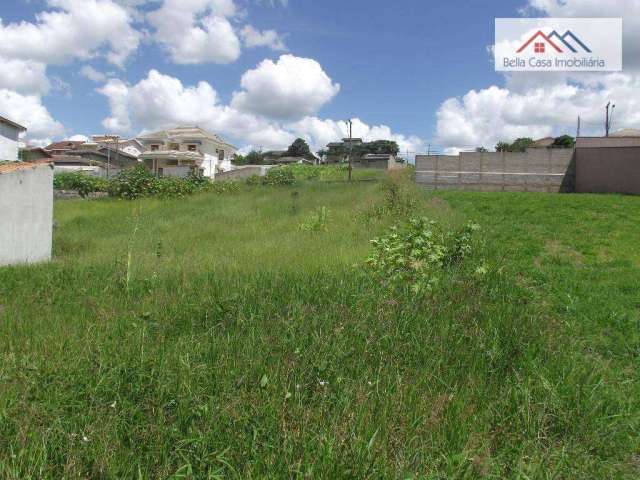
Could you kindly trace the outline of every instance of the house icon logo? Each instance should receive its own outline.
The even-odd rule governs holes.
[[[521,53],[527,49],[533,43],[533,49],[535,54],[555,53],[564,53],[566,52],[577,53],[579,49],[587,53],[592,53],[591,49],[569,29],[562,36],[554,29],[550,34],[546,35],[542,30],[538,30],[535,34],[530,37],[516,52]]]

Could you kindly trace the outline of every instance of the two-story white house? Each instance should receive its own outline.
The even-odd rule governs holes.
[[[232,170],[231,160],[236,152],[237,148],[226,142],[219,136],[208,132],[198,126],[184,126],[144,135],[136,138],[143,146],[143,151],[139,158],[149,170],[158,176],[170,176],[185,177],[192,173],[199,173],[207,177],[214,178],[216,173]]]
[[[0,161],[19,161],[19,137],[20,133],[25,132],[26,128],[4,117],[0,116]]]

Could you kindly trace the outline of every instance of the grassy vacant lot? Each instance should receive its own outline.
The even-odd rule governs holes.
[[[370,249],[369,240],[402,219],[396,211],[373,216],[384,195],[378,182],[348,184],[311,182],[295,187],[252,187],[235,194],[204,194],[184,199],[127,201],[63,201],[56,203],[55,260],[49,265],[0,269],[0,478],[637,478],[640,474],[640,397],[638,356],[640,352],[640,198],[614,196],[413,192],[417,212],[457,226],[471,219],[481,225],[484,247],[477,253],[490,267],[484,278],[447,280],[429,295],[390,293],[370,279],[362,265]],[[322,205],[329,211],[326,231],[302,231],[297,227]]]

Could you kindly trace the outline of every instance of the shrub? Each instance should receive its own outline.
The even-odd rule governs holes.
[[[262,177],[259,175],[252,175],[246,179],[246,184],[251,186],[262,185],[263,181]]]
[[[206,191],[209,191],[215,193],[237,193],[240,189],[240,183],[236,181],[223,181],[219,182],[212,182],[206,187]]]
[[[144,166],[140,165],[132,169],[123,170],[115,177],[110,181],[109,188],[109,195],[116,197],[128,199],[134,199],[159,193],[160,189],[159,180],[148,170]]]
[[[274,186],[278,186],[293,185],[297,182],[294,174],[289,168],[275,167],[277,168],[271,168],[263,178],[261,182],[265,185]]]
[[[374,250],[367,263],[375,278],[391,289],[401,289],[406,286],[410,287],[414,293],[429,291],[438,283],[441,275],[450,268],[459,265],[472,254],[474,249],[473,235],[480,227],[470,223],[459,231],[451,231],[444,228],[436,222],[423,218],[411,218],[405,227],[393,226],[387,235],[371,240]],[[476,272],[482,273],[484,267],[479,267]]]
[[[53,184],[55,189],[70,190],[77,190],[81,197],[86,198],[90,193],[99,192],[107,192],[109,184],[107,180],[94,176],[80,172],[68,172],[68,173],[55,174]]]

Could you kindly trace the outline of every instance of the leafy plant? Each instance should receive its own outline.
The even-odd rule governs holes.
[[[392,289],[401,289],[408,285],[415,294],[430,291],[439,281],[441,275],[448,269],[459,264],[472,254],[474,246],[473,235],[480,227],[470,223],[459,231],[449,231],[436,222],[423,217],[418,218],[414,217],[403,227],[393,226],[387,235],[371,240],[374,250],[367,260],[367,264],[377,279]]]
[[[496,145],[495,150],[498,152],[524,152],[528,148],[535,143],[532,138],[525,137],[521,137],[523,138],[518,138],[511,144],[507,142],[501,141]]]
[[[571,148],[575,147],[575,138],[569,135],[563,135],[554,139],[554,141],[552,145],[552,148]]]
[[[157,194],[160,189],[158,179],[148,170],[144,166],[140,165],[132,169],[123,170],[109,182],[109,195],[116,197],[128,199],[136,199],[145,196]]]
[[[66,172],[55,175],[53,184],[55,189],[66,190],[77,190],[81,197],[86,198],[90,193],[99,192],[106,192],[108,188],[108,181],[104,179],[80,172]]]
[[[271,168],[263,178],[262,176],[262,184],[272,186],[278,186],[293,185],[297,182],[295,176],[291,170],[284,168]]]
[[[327,231],[327,225],[329,214],[329,210],[324,206],[317,209],[306,221],[302,222],[299,226],[299,230],[303,231],[312,232],[318,232]]]

